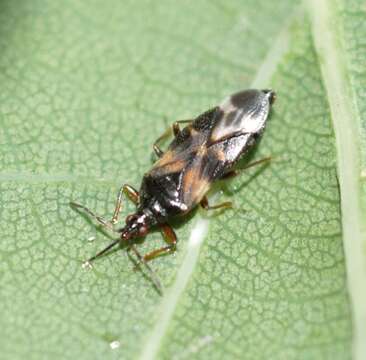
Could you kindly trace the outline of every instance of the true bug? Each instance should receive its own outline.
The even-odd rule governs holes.
[[[271,90],[251,90],[240,91],[227,98],[219,105],[190,120],[176,121],[169,130],[157,139],[153,146],[158,159],[150,170],[145,174],[139,192],[129,185],[123,185],[119,192],[114,213],[112,219],[108,221],[97,215],[82,205],[72,202],[71,206],[84,210],[100,224],[119,234],[118,238],[104,249],[88,260],[88,264],[120,242],[128,242],[133,238],[144,237],[152,227],[159,227],[167,242],[167,246],[155,250],[142,257],[137,250],[130,242],[129,246],[149,270],[157,287],[161,290],[160,283],[146,262],[160,255],[176,250],[177,238],[174,231],[169,224],[172,219],[188,213],[199,204],[206,210],[230,207],[232,203],[226,202],[210,206],[205,195],[216,180],[232,177],[238,174],[240,170],[234,170],[233,166],[243,154],[256,143],[263,132],[272,105],[275,99],[275,93]],[[117,223],[121,207],[123,192],[138,206],[136,212],[127,216],[125,226],[119,229],[114,229],[113,225]],[[164,153],[159,146],[159,142],[173,132],[174,138]],[[246,166],[246,168],[271,159],[265,158]],[[180,130],[180,123],[189,123],[186,127]]]

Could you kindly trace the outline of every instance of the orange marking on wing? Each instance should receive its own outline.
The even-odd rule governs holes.
[[[188,126],[187,127],[191,136],[195,136],[200,134],[199,133],[196,129],[195,130],[191,124]]]
[[[184,190],[188,192],[188,191],[192,191],[192,189],[199,174],[199,170],[196,169],[198,168],[192,167],[187,170],[184,175],[184,182],[183,187],[184,185]]]
[[[167,151],[166,151],[162,157],[155,163],[154,167],[159,166],[163,166],[170,163],[174,161],[174,155],[175,155],[173,151],[169,150]]]
[[[162,166],[160,167],[165,170],[162,170],[167,173],[174,173],[178,172],[182,170],[186,164],[186,162],[182,160],[177,160],[179,161],[175,161]]]
[[[189,206],[189,205],[198,203],[204,196],[210,188],[210,182],[207,178],[202,177],[200,172],[199,167],[192,167],[185,172],[183,182],[183,187],[185,203]]]
[[[183,159],[177,159],[174,152],[170,150],[168,150],[153,166],[151,170],[151,173],[159,174],[164,175],[162,174],[174,173],[182,171],[185,166],[186,166],[186,161]]]
[[[207,147],[205,145],[201,145],[198,149],[196,155],[197,156],[203,157],[203,156],[207,154]]]

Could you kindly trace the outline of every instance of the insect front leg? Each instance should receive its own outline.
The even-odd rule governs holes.
[[[83,205],[80,204],[75,202],[70,202],[70,206],[77,209],[80,209],[86,213],[92,218],[96,221],[102,226],[110,230],[110,231],[117,232],[113,227],[112,223],[111,222],[96,214],[88,208]]]
[[[177,237],[174,231],[169,224],[161,225],[160,229],[163,235],[165,240],[168,244],[167,246],[154,250],[143,256],[144,261],[146,262],[151,260],[161,255],[170,253],[176,251]]]
[[[257,165],[269,163],[272,159],[272,158],[273,157],[269,156],[253,162],[251,163],[250,163],[243,168],[229,171],[220,178],[223,179],[228,179],[234,177],[238,175],[249,168],[253,167]]]
[[[122,205],[122,197],[123,193],[135,204],[137,205],[139,201],[139,195],[138,191],[131,186],[127,184],[124,184],[119,191],[117,198],[116,204],[113,216],[111,220],[112,225],[117,223],[120,212]]]
[[[98,215],[85,206],[75,202],[70,202],[70,205],[74,208],[80,209],[87,213],[90,217],[97,221],[101,226],[105,227],[114,232],[117,231],[112,227],[118,220],[119,215],[122,205],[122,196],[124,192],[127,197],[131,200],[136,204],[138,203],[139,199],[139,193],[131,186],[126,184],[121,187],[118,194],[115,208],[114,213],[111,220],[109,221]]]
[[[158,139],[154,142],[153,147],[155,154],[159,157],[161,157],[164,153],[161,149],[159,145],[159,143],[165,139],[173,134],[175,138],[176,137],[180,134],[180,129],[179,124],[186,123],[190,123],[194,120],[189,119],[191,120],[179,120],[175,122],[167,129],[165,131]]]
[[[119,233],[119,231],[114,229],[113,225],[118,221],[120,210],[122,206],[122,197],[123,193],[132,201],[136,204],[139,202],[139,193],[131,186],[126,184],[121,187],[118,193],[116,204],[113,216],[111,220],[109,221],[98,215],[97,215],[88,208],[80,204],[74,202],[70,202],[70,205],[75,208],[80,209],[84,211],[101,225],[106,228],[113,232]],[[120,242],[120,238],[118,238],[102,250],[92,257],[87,260],[84,264],[90,266],[93,261],[101,256],[115,246]]]
[[[234,207],[232,202],[224,202],[219,204],[213,205],[209,205],[207,197],[206,196],[201,200],[200,204],[203,209],[207,211],[210,210],[220,209],[221,208],[226,209]]]

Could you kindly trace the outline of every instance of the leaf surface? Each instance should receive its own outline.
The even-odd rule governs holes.
[[[61,2],[33,0],[16,4],[10,1],[2,1],[0,15],[0,84],[0,165],[0,226],[2,237],[0,244],[1,308],[0,347],[4,358],[153,359],[234,359],[245,355],[251,359],[350,359],[353,334],[346,279],[346,264],[343,252],[342,221],[337,175],[337,148],[333,129],[334,119],[328,84],[313,42],[309,17],[296,1],[284,0],[276,2],[206,0],[178,2],[168,1],[67,1]],[[278,97],[269,125],[259,146],[251,155],[251,160],[272,154],[274,161],[270,166],[252,169],[225,185],[224,192],[216,191],[210,201],[234,200],[236,208],[210,217],[198,211],[176,226],[180,241],[178,255],[159,258],[152,263],[166,289],[163,298],[158,295],[148,278],[133,269],[133,263],[122,248],[98,260],[92,270],[82,269],[81,262],[111,241],[89,221],[69,208],[69,200],[81,202],[99,214],[111,217],[118,188],[125,182],[138,188],[143,173],[151,166],[153,142],[172,121],[196,116],[236,90],[250,87],[276,89]],[[154,232],[138,247],[143,254],[163,244],[159,234]],[[346,72],[354,75],[350,83],[362,112],[362,83],[346,65]],[[122,218],[133,211],[133,206],[125,201]],[[345,26],[344,34],[352,37]]]

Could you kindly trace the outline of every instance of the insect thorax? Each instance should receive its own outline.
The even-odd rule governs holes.
[[[188,208],[179,200],[179,179],[180,173],[157,177],[150,174],[146,174],[143,179],[140,191],[140,203],[139,207],[141,210],[150,211],[158,223],[164,223],[170,218],[183,214]]]

